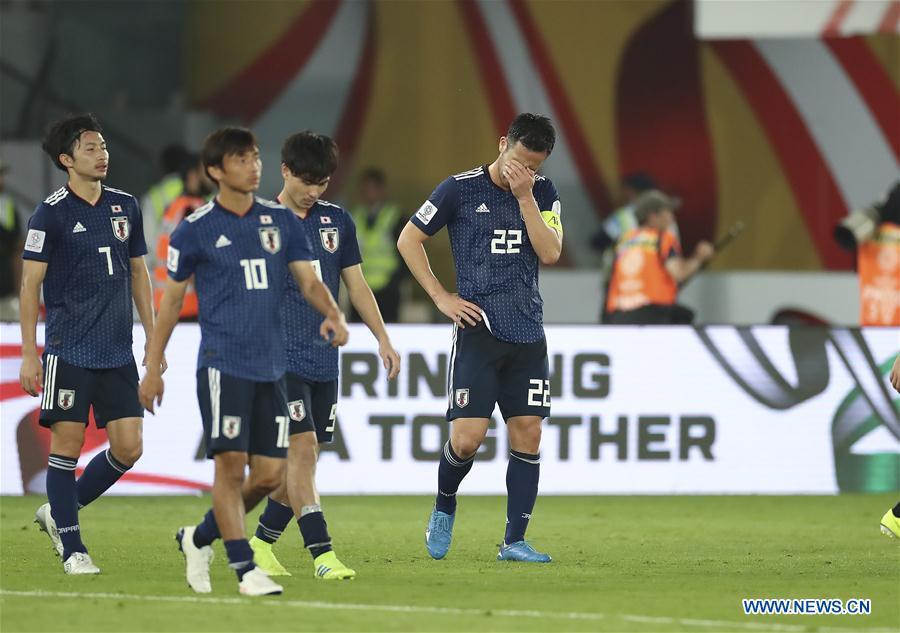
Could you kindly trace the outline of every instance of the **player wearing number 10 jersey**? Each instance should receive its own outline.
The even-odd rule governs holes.
[[[426,546],[433,559],[443,558],[449,549],[456,512],[456,492],[486,434],[494,407],[498,404],[507,426],[511,448],[507,474],[508,501],[506,534],[497,559],[549,563],[550,557],[534,550],[524,537],[537,495],[539,471],[539,450],[542,420],[549,415],[549,367],[542,320],[542,301],[538,289],[538,264],[555,264],[562,251],[562,231],[559,196],[550,180],[536,173],[553,149],[556,134],[548,117],[520,113],[499,142],[499,156],[493,163],[445,179],[405,226],[397,245],[409,268],[443,314],[454,320],[453,341],[449,364],[447,420],[451,422],[450,440],[444,447],[438,471],[438,494],[426,531]],[[444,226],[448,229],[457,275],[458,295],[448,293],[432,273],[422,244]]]
[[[282,588],[254,566],[252,551],[245,534],[242,488],[246,466],[250,465],[250,478],[271,482],[269,491],[279,484],[289,439],[289,416],[283,378],[285,370],[285,343],[281,312],[290,273],[311,305],[326,317],[317,332],[336,346],[347,341],[347,333],[343,315],[313,269],[311,249],[298,220],[284,206],[253,197],[262,172],[259,150],[250,130],[224,127],[208,136],[202,152],[204,166],[219,188],[216,199],[187,217],[172,234],[167,259],[169,278],[160,306],[159,321],[148,352],[148,371],[140,387],[141,400],[150,411],[163,392],[162,376],[153,369],[155,359],[160,356],[177,321],[188,281],[193,276],[198,299],[201,334],[197,376],[197,389],[208,457],[215,460],[213,509],[198,527],[184,526],[176,537],[185,559],[188,584],[199,593],[210,592],[211,541],[222,537],[231,567],[237,572],[241,594],[257,595],[280,593]]]

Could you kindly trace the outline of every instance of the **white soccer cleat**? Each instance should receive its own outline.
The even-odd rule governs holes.
[[[258,567],[253,567],[255,568],[245,573],[239,584],[239,592],[244,595],[254,596],[275,595],[283,593],[283,587],[274,582],[264,571]]]
[[[64,570],[67,575],[84,575],[99,574],[101,571],[93,562],[90,556],[84,552],[73,552],[70,556],[64,563]]]
[[[201,548],[196,547],[193,541],[193,536],[196,528],[192,526],[186,526],[179,529],[176,538],[180,550],[184,555],[186,567],[186,580],[191,589],[198,593],[211,593],[211,583],[209,574],[210,566],[215,556],[212,547],[208,545]]]
[[[36,510],[34,522],[38,524],[41,531],[45,532],[49,537],[58,556],[62,558],[64,551],[63,545],[54,520],[52,516],[51,509],[49,503],[45,503]]]

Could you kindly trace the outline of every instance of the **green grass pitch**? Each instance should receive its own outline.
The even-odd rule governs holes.
[[[445,561],[432,561],[424,550],[423,531],[432,500],[424,497],[330,497],[323,503],[339,556],[359,573],[355,581],[328,583],[313,578],[310,556],[302,549],[296,525],[290,526],[275,551],[295,576],[284,579],[285,595],[261,599],[238,596],[235,576],[227,567],[221,543],[216,545],[212,595],[193,595],[183,580],[183,560],[172,537],[178,526],[197,522],[210,502],[210,498],[102,498],[80,513],[85,541],[103,573],[95,577],[66,577],[46,538],[31,521],[42,497],[0,499],[0,629],[4,631],[702,631],[900,631],[900,543],[878,533],[879,517],[897,500],[891,495],[845,495],[830,497],[540,497],[528,535],[535,545],[555,556],[548,566],[496,562],[496,545],[502,537],[506,501],[499,497],[461,497],[453,546]],[[745,616],[740,605],[742,597],[871,598],[872,615]],[[256,511],[247,520],[255,528]]]

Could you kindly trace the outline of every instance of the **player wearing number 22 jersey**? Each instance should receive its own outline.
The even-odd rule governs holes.
[[[397,244],[410,269],[435,302],[439,310],[455,321],[449,365],[447,420],[451,422],[451,440],[445,445],[439,468],[437,500],[426,531],[426,547],[433,558],[443,558],[449,550],[458,486],[470,469],[474,455],[483,440],[496,404],[508,426],[511,448],[507,479],[508,492],[507,531],[498,559],[545,562],[551,558],[534,550],[523,538],[535,502],[538,482],[541,421],[550,414],[548,356],[542,320],[542,301],[538,288],[539,263],[555,263],[561,251],[560,200],[552,181],[536,173],[551,151],[556,137],[548,118],[524,113],[513,121],[506,136],[500,139],[500,155],[494,163],[457,174],[442,182],[413,216]],[[458,296],[449,294],[432,274],[422,243],[445,226],[448,231],[457,274]]]

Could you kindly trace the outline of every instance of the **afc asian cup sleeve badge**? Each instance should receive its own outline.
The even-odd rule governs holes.
[[[234,439],[240,435],[241,425],[241,416],[226,416],[228,415],[222,417],[222,432],[225,437],[229,439]]]
[[[469,402],[470,391],[467,387],[463,389],[456,389],[454,399],[455,403],[458,408],[462,408],[466,406]]]
[[[74,406],[75,396],[75,390],[67,389],[58,389],[58,406],[63,410],[69,410]]]
[[[319,231],[323,248],[330,253],[334,253],[338,249],[339,243],[339,233],[337,228],[320,228]]]
[[[117,217],[111,217],[112,230],[115,237],[119,240],[123,242],[127,241],[129,237],[129,222],[127,217],[123,216],[119,216]]]
[[[259,232],[261,244],[264,250],[271,254],[276,254],[281,250],[282,244],[279,227],[264,227],[259,229]]]
[[[298,422],[302,421],[306,415],[304,401],[302,400],[298,400],[294,401],[288,402],[288,407],[290,418],[295,421]]]

